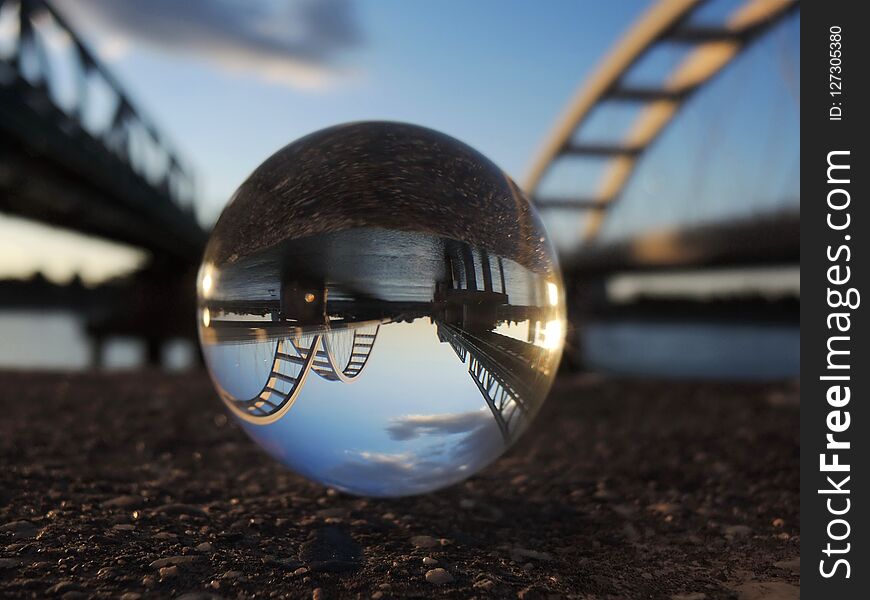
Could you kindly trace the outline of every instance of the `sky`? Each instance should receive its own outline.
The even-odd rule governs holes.
[[[56,3],[193,169],[197,184],[197,212],[204,225],[212,223],[234,190],[263,159],[300,136],[345,121],[384,119],[418,123],[452,135],[476,148],[520,181],[537,149],[570,97],[606,52],[649,4],[642,0],[544,2],[518,0],[403,2],[399,0],[56,0]],[[789,101],[788,69],[770,84],[770,69],[779,69],[784,45],[786,54],[796,48],[797,20],[786,27],[785,40],[763,41],[756,55],[737,65],[723,84],[731,96],[712,90],[712,109],[702,109],[702,115],[681,120],[666,135],[672,140],[643,165],[628,192],[639,197],[661,195],[662,172],[671,181],[689,157],[706,178],[681,177],[680,197],[725,191],[733,197],[753,197],[754,187],[730,188],[722,183],[745,179],[692,149],[709,132],[703,110],[713,110],[724,124],[718,134],[733,161],[771,147],[754,139],[759,131],[779,145],[799,148],[799,132],[788,131],[799,112],[799,101]],[[68,251],[46,253],[40,243],[41,229],[0,216],[0,276],[20,277],[53,263],[46,274],[59,282],[77,272],[90,284],[129,268],[143,259],[134,249],[59,241]],[[594,179],[580,170],[561,178],[555,174],[556,185],[580,181],[580,185]],[[732,0],[718,0],[704,13],[712,19],[735,4]],[[795,177],[791,154],[775,170],[780,178]],[[789,102],[774,131],[770,123],[771,108]],[[577,224],[569,219],[550,225],[551,231],[562,229],[572,236]],[[640,216],[655,219],[666,213],[641,202]],[[648,70],[675,61],[676,54],[652,57]],[[770,195],[788,195],[787,183],[764,183],[772,188]],[[604,130],[619,121],[619,115],[601,119]],[[751,174],[752,165],[740,165]]]

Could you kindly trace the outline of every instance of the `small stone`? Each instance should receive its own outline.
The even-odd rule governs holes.
[[[743,537],[747,536],[752,532],[751,528],[745,525],[731,525],[723,528],[723,532],[726,537],[733,538]]]
[[[784,519],[780,518],[776,518],[772,520],[772,526],[775,527],[779,528],[784,527],[785,523]]]
[[[797,573],[800,571],[800,558],[796,556],[796,558],[774,562],[774,567]]]
[[[21,565],[22,561],[18,559],[14,558],[4,558],[0,557],[0,570],[11,569],[15,568]]]
[[[491,590],[495,585],[493,581],[489,579],[483,579],[472,584],[475,589],[480,589],[486,591]]]
[[[126,508],[141,505],[144,500],[141,496],[133,495],[122,495],[103,502],[100,506],[107,508]]]
[[[533,587],[532,585],[517,592],[517,598],[520,600],[533,600],[545,597],[538,588]]]
[[[68,580],[63,580],[47,589],[46,593],[50,595],[60,595],[72,591],[77,591],[80,587],[72,581]]]
[[[431,557],[427,556],[428,557],[424,557],[422,561],[424,565],[430,566],[438,564],[438,560],[435,559]]]
[[[171,503],[154,508],[154,513],[161,513],[169,515],[185,515],[206,516],[207,513],[201,508],[193,505],[181,503]]]
[[[384,593],[381,591],[375,591],[370,597],[374,600],[379,600],[384,597]]]
[[[158,570],[161,579],[165,579],[175,577],[179,575],[179,571],[178,567],[174,566],[170,566],[166,567],[163,567]]]
[[[707,597],[705,593],[701,592],[688,592],[690,593],[672,595],[670,600],[706,600]]]
[[[228,570],[220,577],[223,579],[232,580],[241,578],[243,574],[241,571],[235,570]]]
[[[134,592],[127,592],[122,594],[119,598],[119,600],[141,600],[142,596],[140,593]]]
[[[739,600],[799,600],[800,596],[800,589],[793,585],[779,581],[772,581],[768,582],[753,582],[740,585],[735,588]]]
[[[455,580],[449,572],[442,568],[436,568],[426,572],[425,577],[427,582],[438,585],[446,584]]]
[[[158,532],[152,536],[153,539],[162,540],[172,540],[177,538],[176,534],[169,532]]]
[[[11,533],[14,538],[31,538],[36,536],[40,528],[30,521],[22,520],[18,520],[0,526],[0,532],[6,532]]]
[[[158,559],[150,563],[150,567],[159,569],[163,567],[185,565],[199,561],[201,557],[197,555],[177,555],[179,556],[174,556]]]
[[[333,572],[352,571],[361,568],[363,561],[363,552],[361,547],[356,541],[346,530],[333,526],[327,526],[316,530],[310,534],[309,539],[300,546],[299,560],[307,566],[314,572]]]
[[[325,599],[325,595],[322,589],[323,588],[315,588],[312,592],[312,600],[323,600]]]
[[[196,552],[207,553],[211,553],[214,549],[213,545],[209,542],[205,542],[198,544],[195,548]]]
[[[117,524],[112,527],[113,530],[120,531],[131,531],[135,530],[135,526],[131,524]]]
[[[295,569],[292,574],[295,577],[299,577],[305,575],[309,573],[310,569],[306,567],[300,567],[296,569]]]
[[[542,561],[549,561],[553,560],[552,555],[546,552],[542,552],[515,546],[511,551],[511,558],[516,562],[523,562],[523,559],[530,559]]]
[[[438,540],[433,537],[425,535],[419,535],[411,538],[410,541],[412,545],[416,548],[431,548],[439,545]]]
[[[616,504],[611,507],[613,511],[623,518],[629,518],[633,516],[637,511],[637,507],[633,505],[629,504]]]
[[[648,509],[656,513],[666,515],[673,515],[679,512],[679,506],[675,504],[663,502],[655,503],[649,506]]]

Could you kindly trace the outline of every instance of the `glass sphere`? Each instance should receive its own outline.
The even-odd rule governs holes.
[[[308,135],[271,155],[238,189],[218,220],[207,246],[198,279],[199,331],[205,363],[220,397],[250,437],[274,457],[305,477],[350,493],[374,496],[400,496],[431,491],[467,478],[501,455],[526,429],[548,393],[561,356],[565,320],[562,284],[555,257],[537,213],[511,179],[477,151],[446,135],[408,124],[369,122],[337,126]]]

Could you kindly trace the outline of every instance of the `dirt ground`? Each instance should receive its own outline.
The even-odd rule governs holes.
[[[0,597],[125,598],[393,598],[547,598],[791,599],[799,597],[798,390],[795,384],[757,385],[648,381],[614,381],[587,376],[563,377],[528,434],[499,461],[467,482],[435,494],[399,500],[372,500],[343,495],[300,479],[266,456],[228,419],[204,375],[173,375],[147,372],[64,375],[0,372]]]

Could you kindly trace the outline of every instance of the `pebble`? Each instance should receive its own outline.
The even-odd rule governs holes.
[[[168,567],[163,567],[158,570],[161,579],[164,579],[179,576],[179,570],[177,566],[166,566]]]
[[[511,558],[516,562],[522,562],[522,559],[530,559],[542,561],[549,561],[553,560],[552,555],[546,552],[542,552],[515,546],[511,551]]]
[[[328,508],[319,510],[315,512],[316,516],[323,519],[336,518],[343,518],[347,517],[349,513],[346,509],[338,507],[333,508]]]
[[[135,530],[135,526],[131,524],[117,524],[112,527],[113,530],[120,531],[131,531]]]
[[[325,593],[324,593],[322,588],[315,588],[312,592],[312,600],[324,600],[325,598]]]
[[[495,585],[493,581],[489,579],[483,579],[472,584],[475,589],[480,589],[486,591],[491,590]]]
[[[419,535],[411,538],[410,541],[412,545],[416,548],[431,548],[439,545],[439,541],[433,537],[425,535]]]
[[[774,563],[775,567],[797,573],[800,571],[800,558],[798,557],[793,559],[778,561]]]
[[[0,557],[0,570],[16,568],[22,564],[21,560],[14,558],[6,558]]]
[[[539,589],[532,586],[530,586],[517,592],[517,598],[520,600],[532,600],[544,597],[544,596]]]
[[[425,576],[425,580],[430,583],[438,585],[446,584],[455,580],[449,572],[442,568],[436,568],[426,572]]]
[[[374,600],[379,600],[384,597],[384,593],[381,591],[375,591],[370,597]]]
[[[50,595],[58,595],[63,594],[70,591],[75,591],[79,589],[79,586],[72,581],[68,580],[63,580],[47,589],[46,593]]]
[[[144,499],[140,496],[134,495],[122,495],[102,502],[101,506],[109,508],[124,508],[141,505]]]
[[[433,565],[437,565],[439,561],[431,557],[427,556],[428,557],[424,557],[422,561],[424,565],[430,566]]]
[[[127,592],[122,594],[119,598],[119,600],[139,600],[143,597],[140,593],[134,592]]]
[[[747,536],[752,532],[751,528],[745,525],[731,525],[723,528],[723,532],[726,537],[734,538]]]
[[[177,555],[179,556],[174,556],[158,559],[150,563],[150,567],[159,569],[163,567],[184,565],[199,561],[201,557],[194,555]]]
[[[201,508],[193,505],[180,503],[171,503],[154,508],[154,513],[163,513],[169,515],[187,515],[206,516],[207,513]]]
[[[204,553],[211,553],[214,549],[213,545],[209,542],[205,542],[198,544],[195,548],[196,551]]]
[[[97,578],[104,579],[112,578],[115,574],[115,570],[111,567],[104,567],[99,569],[96,575]]]
[[[673,515],[679,512],[679,506],[675,504],[663,502],[654,503],[647,508],[653,512],[665,515]]]
[[[707,596],[704,592],[691,592],[689,593],[672,595],[670,600],[706,600]]]
[[[18,520],[0,526],[0,532],[10,532],[14,538],[31,538],[36,536],[40,528],[30,521],[22,520]]]
[[[756,582],[746,583],[736,587],[735,590],[738,595],[738,600],[799,600],[800,596],[800,589],[793,585],[779,581],[772,581],[768,582]]]

